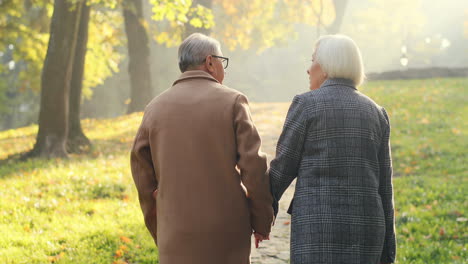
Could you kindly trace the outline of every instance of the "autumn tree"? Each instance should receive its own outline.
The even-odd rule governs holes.
[[[142,0],[125,0],[123,3],[123,13],[125,24],[125,29],[127,36],[127,42],[129,63],[128,68],[130,79],[130,102],[127,113],[130,113],[143,110],[146,105],[152,98],[152,92],[150,68],[150,57],[149,40],[145,25],[145,20],[143,15]]]
[[[48,35],[50,24],[49,9],[52,10],[53,6],[49,1],[35,1],[34,5],[28,1],[22,0],[11,0],[7,1],[0,1],[0,116],[2,114],[1,125],[11,126],[17,124],[23,124],[37,120],[37,115],[30,113],[24,113],[25,109],[31,110],[39,108],[38,103],[37,92],[39,91],[41,71],[47,48]]]
[[[122,24],[121,14],[117,15],[117,0],[106,1],[99,0],[75,1],[68,0],[62,4],[65,11],[73,15],[80,10],[81,17],[77,17],[77,21],[76,44],[71,74],[68,101],[68,115],[52,113],[54,118],[63,118],[68,125],[66,145],[69,152],[75,152],[91,144],[82,131],[80,121],[80,103],[84,97],[89,98],[92,94],[92,88],[103,83],[105,79],[118,71],[118,65],[122,57],[118,49],[123,45],[121,32]],[[45,63],[48,41],[50,39],[49,45],[56,45],[57,38],[51,39],[49,34],[53,12],[55,7],[52,0],[39,0],[35,1],[21,0],[0,1],[0,13],[2,17],[0,21],[0,32],[3,36],[0,40],[0,51],[3,55],[2,48],[7,46],[7,50],[11,50],[11,59],[15,67],[14,71],[0,67],[0,75],[10,76],[13,72],[18,72],[8,86],[17,94],[33,91],[34,93],[41,92],[41,84],[49,75],[45,73],[50,64]],[[39,155],[38,147],[42,144],[38,141],[33,151],[27,155]],[[0,100],[5,91],[0,90]],[[40,129],[42,139],[45,129]]]
[[[109,76],[118,71],[117,65],[120,60],[121,55],[116,51],[122,44],[121,34],[120,29],[121,19],[116,19],[117,10],[117,3],[112,1],[92,0],[88,0],[85,5],[83,1],[83,9],[81,15],[77,39],[71,84],[71,88],[69,100],[69,125],[67,143],[67,151],[73,153],[80,152],[90,146],[91,142],[84,133],[81,124],[80,116],[81,112],[81,104],[83,100],[83,93],[89,98],[92,94],[91,86],[92,87],[102,84],[104,79]],[[89,26],[90,22],[92,26],[90,35]],[[89,60],[92,63],[84,63]],[[88,44],[90,38],[91,45]]]
[[[274,0],[270,1],[252,0],[195,0],[191,1],[163,0],[152,0],[153,5],[157,3],[159,7],[167,7],[157,9],[152,16],[155,21],[169,21],[155,31],[155,38],[158,42],[171,46],[178,45],[185,37],[194,32],[199,32],[212,35],[226,44],[230,50],[239,49],[245,50],[254,47],[260,52],[286,40],[286,36],[295,36],[294,25],[303,24],[319,28],[338,30],[342,20],[334,22],[337,15],[341,19],[344,14],[347,0]]]
[[[188,16],[187,17],[187,22],[185,22],[185,28],[183,36],[183,39],[196,32],[201,33],[206,35],[210,35],[211,31],[211,27],[205,27],[201,26],[203,25],[202,21],[197,18],[196,15],[199,8],[203,11],[203,9],[208,10],[212,9],[213,0],[193,0],[192,3],[192,12],[189,12]],[[200,14],[200,12],[197,13]]]
[[[143,2],[140,0],[125,0],[123,3],[123,13],[127,38],[127,43],[129,63],[128,68],[130,79],[130,102],[126,113],[130,113],[143,110],[146,105],[152,98],[152,87],[150,63],[150,46],[148,32],[151,32],[154,39],[161,43],[168,45],[178,44],[184,36],[196,31],[200,26],[209,27],[204,24],[209,24],[212,20],[211,10],[208,9],[211,1],[203,0],[188,1],[180,0],[151,0],[149,1],[152,6],[152,16],[153,20],[172,25],[163,29],[147,21],[144,16],[143,11]]]
[[[69,98],[69,121],[67,143],[67,148],[68,152],[80,152],[80,150],[91,145],[90,141],[84,133],[81,126],[80,115],[80,110],[82,95],[83,82],[85,67],[85,61],[87,49],[88,37],[88,29],[91,7],[84,2],[83,2],[79,21],[78,30],[72,68],[71,88]]]
[[[49,42],[46,56],[42,72],[41,89],[41,104],[39,116],[39,129],[34,147],[30,155],[50,158],[51,157],[67,157],[66,144],[68,129],[69,97],[71,80],[76,47],[76,43],[79,27],[79,21],[83,7],[83,1],[73,4],[66,0],[55,0],[54,5],[54,10],[51,21]]]
[[[154,39],[157,43],[166,45],[168,47],[177,46],[187,36],[195,32],[203,33],[209,35],[214,25],[213,0],[150,0],[151,5],[153,6],[151,19],[157,23],[152,23],[150,28]]]
[[[340,32],[342,22],[345,14],[346,8],[348,4],[348,0],[333,0],[333,4],[335,11],[335,18],[332,24],[331,24],[327,27],[326,28],[327,33],[330,34],[336,34]]]

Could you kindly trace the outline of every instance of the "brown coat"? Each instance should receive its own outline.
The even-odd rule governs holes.
[[[249,264],[251,230],[265,235],[269,233],[273,219],[272,200],[269,188],[269,180],[266,174],[267,166],[265,155],[260,152],[261,140],[251,118],[247,98],[239,92],[222,85],[206,72],[200,71],[187,71],[181,75],[171,88],[151,101],[147,107],[131,153],[131,167],[146,225],[159,248],[159,260],[161,264]],[[157,195],[152,195],[157,188]]]

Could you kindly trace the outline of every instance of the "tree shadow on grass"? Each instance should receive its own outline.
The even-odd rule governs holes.
[[[18,154],[11,155],[5,159],[0,160],[0,180],[16,174],[18,175],[22,174],[26,174],[36,169],[40,169],[47,168],[58,162],[57,159],[50,160],[38,158],[24,159],[21,157],[26,153],[16,153]]]
[[[130,152],[133,141],[133,136],[131,136],[127,130],[108,139],[100,139],[92,140],[92,146],[81,153],[77,154],[70,154],[68,158],[56,158],[50,159],[33,157],[35,158],[26,158],[26,155],[30,150],[14,153],[4,159],[0,159],[0,180],[14,175],[27,174],[35,170],[39,170],[58,166],[67,166],[68,163],[79,162],[86,160],[93,160],[109,156],[113,156],[130,155]]]

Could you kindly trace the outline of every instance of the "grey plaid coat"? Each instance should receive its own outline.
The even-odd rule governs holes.
[[[350,80],[342,79],[329,79],[319,89],[296,96],[291,104],[282,133],[278,141],[276,157],[270,164],[270,179],[275,211],[277,214],[278,203],[283,193],[296,177],[297,181],[294,196],[291,206],[292,212],[291,237],[291,264],[362,264],[391,263],[395,261],[396,248],[392,180],[392,166],[389,140],[390,134],[389,120],[385,110],[355,88]]]

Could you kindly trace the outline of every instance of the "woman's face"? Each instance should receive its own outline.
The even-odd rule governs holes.
[[[307,71],[309,78],[310,90],[314,90],[318,89],[327,78],[327,76],[325,72],[324,73],[320,65],[320,64],[317,63],[315,59],[315,51],[312,57],[312,63],[310,67]]]

